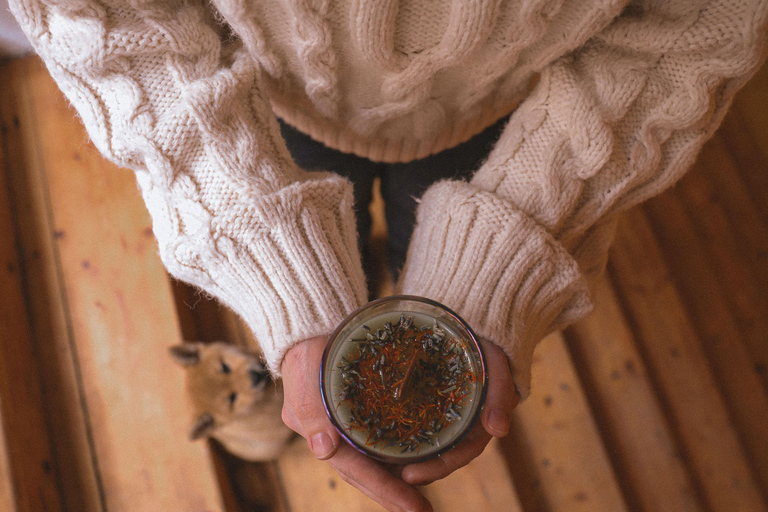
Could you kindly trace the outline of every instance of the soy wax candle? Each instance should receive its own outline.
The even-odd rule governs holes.
[[[487,379],[483,352],[471,328],[455,313],[437,302],[414,296],[392,296],[372,302],[350,315],[331,335],[321,363],[320,387],[326,410],[333,424],[351,445],[374,459],[389,463],[412,463],[436,456],[455,446],[469,431],[476,422],[485,399]]]

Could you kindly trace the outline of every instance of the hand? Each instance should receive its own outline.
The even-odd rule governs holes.
[[[509,367],[507,357],[498,346],[488,341],[481,339],[480,341],[485,354],[488,374],[488,388],[485,405],[481,414],[481,421],[476,424],[464,440],[454,448],[435,458],[420,463],[407,465],[403,468],[401,476],[404,482],[414,485],[426,485],[447,476],[456,470],[464,466],[480,455],[490,441],[491,437],[505,437],[509,431],[512,412],[519,402],[520,398],[516,391]]]
[[[283,381],[285,396],[282,417],[287,426],[306,439],[313,454],[319,459],[329,461],[343,479],[389,510],[394,511],[432,511],[431,505],[416,489],[391,473],[382,465],[363,455],[341,440],[340,435],[328,418],[323,405],[319,387],[320,362],[327,341],[327,337],[316,337],[299,343],[287,352],[282,364]]]
[[[415,485],[423,485],[444,477],[468,463],[480,454],[493,436],[500,437],[508,433],[511,413],[519,399],[515,392],[505,354],[495,345],[483,341],[489,375],[489,388],[481,420],[458,446],[438,458],[424,462],[405,466],[386,467],[363,455],[341,440],[340,436],[329,420],[323,407],[319,387],[320,360],[327,341],[327,337],[316,337],[297,344],[286,353],[282,367],[285,400],[283,410],[283,421],[308,441],[310,449],[318,459],[329,461],[343,479],[389,510],[394,511],[432,511],[431,504],[416,490]]]

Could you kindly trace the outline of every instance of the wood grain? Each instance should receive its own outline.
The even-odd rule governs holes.
[[[2,129],[0,197],[0,382],[0,510],[226,510],[231,512],[378,511],[383,509],[339,479],[328,463],[315,460],[300,437],[276,462],[256,464],[238,460],[219,447],[185,440],[190,417],[181,385],[183,373],[167,358],[167,347],[182,340],[224,340],[251,349],[257,348],[248,328],[232,312],[192,288],[166,279],[132,175],[103,161],[37,59],[31,58],[0,65],[0,125]],[[422,490],[439,511],[569,512],[574,511],[759,511],[768,509],[768,117],[768,67],[764,66],[738,95],[730,113],[689,174],[673,189],[622,216],[606,276],[595,284],[596,309],[591,317],[545,339],[535,353],[533,393],[514,415],[512,433],[466,467]],[[380,196],[372,204],[375,252],[382,255],[387,233]],[[372,291],[377,297],[393,292],[383,258]]]
[[[662,399],[682,441],[684,454],[709,506],[715,510],[765,510],[765,506],[748,466],[738,435],[729,417],[725,403],[702,349],[701,340],[697,337],[671,279],[651,230],[641,210],[634,209],[623,216],[610,262],[611,275],[635,330],[639,347],[663,395]]]
[[[691,320],[691,325],[701,343],[701,349],[724,400],[725,407],[743,446],[746,459],[752,468],[757,482],[763,493],[768,489],[768,437],[765,430],[768,423],[768,395],[762,375],[754,371],[754,361],[765,360],[768,347],[768,331],[745,326],[764,323],[757,313],[760,305],[747,302],[754,321],[747,323],[733,312],[735,306],[723,298],[735,295],[722,289],[724,272],[719,270],[720,263],[713,263],[704,247],[711,248],[716,242],[705,235],[697,236],[697,223],[688,216],[684,203],[675,200],[675,195],[670,193],[649,202],[646,209],[654,227],[654,235],[667,249],[667,260],[684,307]],[[679,191],[684,193],[684,187],[698,186],[699,173],[693,173]],[[726,261],[738,263],[737,255],[732,253]],[[742,283],[742,288],[748,288],[747,283]]]
[[[12,511],[19,510],[16,499],[16,495],[14,489],[12,467],[8,451],[8,447],[7,443],[12,440],[6,434],[3,428],[0,440],[0,510]],[[0,414],[0,425],[6,424],[2,420],[2,416]],[[2,410],[2,404],[0,404],[0,413]]]
[[[13,181],[21,167],[17,154],[22,137],[23,113],[8,82],[4,78],[0,83],[0,120],[3,136],[0,182],[0,285],[0,356],[0,399],[3,439],[8,466],[7,480],[2,487],[13,492],[4,499],[14,502],[19,511],[61,510],[62,490],[59,485],[57,460],[52,449],[49,422],[45,414],[44,389],[40,381],[40,368],[36,355],[37,347],[29,304],[29,282],[30,270],[20,249],[19,230],[24,219],[17,207],[20,199],[13,194]],[[0,73],[3,78],[9,76],[6,66]]]
[[[18,191],[30,198],[25,213],[37,222],[24,242],[26,254],[35,254],[46,280],[38,289],[45,290],[51,300],[35,309],[43,314],[53,311],[58,318],[55,322],[41,321],[52,335],[43,358],[58,369],[57,381],[47,378],[50,402],[69,411],[64,421],[54,415],[57,449],[69,458],[57,458],[65,489],[74,489],[66,499],[73,510],[178,510],[221,509],[220,494],[209,458],[202,445],[190,445],[185,436],[188,407],[183,398],[181,378],[165,351],[180,337],[165,272],[159,261],[148,218],[131,173],[109,166],[88,142],[84,132],[41,64],[35,60],[26,60],[10,75],[16,89],[15,96],[26,102],[24,118],[27,183],[32,189]]]
[[[626,505],[612,467],[563,338],[560,333],[554,333],[541,342],[534,355],[532,389],[532,396],[515,410],[512,435],[522,438],[516,446],[525,445],[531,465],[526,471],[536,474],[535,489],[521,490],[524,509],[556,511],[626,511]],[[507,454],[510,464],[515,465],[516,451],[513,447]]]
[[[566,337],[578,371],[597,419],[599,428],[612,460],[631,510],[695,511],[704,510],[677,448],[677,441],[660,404],[644,361],[635,344],[632,330],[626,321],[613,288],[605,277],[598,281],[595,291],[595,309],[591,315],[566,331]]]

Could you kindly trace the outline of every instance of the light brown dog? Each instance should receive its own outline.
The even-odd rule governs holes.
[[[196,415],[189,436],[194,440],[209,436],[217,440],[231,453],[246,460],[257,461],[271,460],[277,457],[293,433],[282,421],[283,390],[280,382],[274,382],[268,371],[256,355],[248,353],[233,345],[221,342],[209,343],[197,342],[171,346],[171,354],[186,370],[186,387]]]

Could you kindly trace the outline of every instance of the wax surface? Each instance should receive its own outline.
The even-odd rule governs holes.
[[[476,381],[466,383],[469,393],[453,410],[456,414],[450,413],[450,420],[441,413],[436,419],[447,425],[438,432],[403,444],[392,444],[388,446],[376,440],[375,429],[382,426],[374,423],[362,428],[358,422],[352,421],[352,409],[356,406],[355,397],[344,397],[343,388],[346,381],[343,376],[346,365],[342,358],[348,361],[360,352],[361,341],[373,336],[388,323],[393,326],[398,325],[402,318],[412,323],[412,327],[418,330],[424,326],[431,328],[436,327],[444,334],[444,338],[450,347],[455,347],[451,355],[462,359],[465,366],[474,377],[482,374],[477,351],[471,349],[472,345],[466,336],[439,319],[419,312],[399,310],[394,312],[386,312],[352,325],[339,337],[331,354],[329,378],[333,410],[338,424],[343,428],[345,434],[355,442],[378,454],[391,458],[411,458],[415,456],[424,457],[440,450],[452,443],[472,420],[478,409],[482,385]],[[387,382],[386,386],[392,390],[393,396],[387,396],[387,400],[396,400],[398,386],[396,382]],[[444,389],[433,389],[436,394]]]

